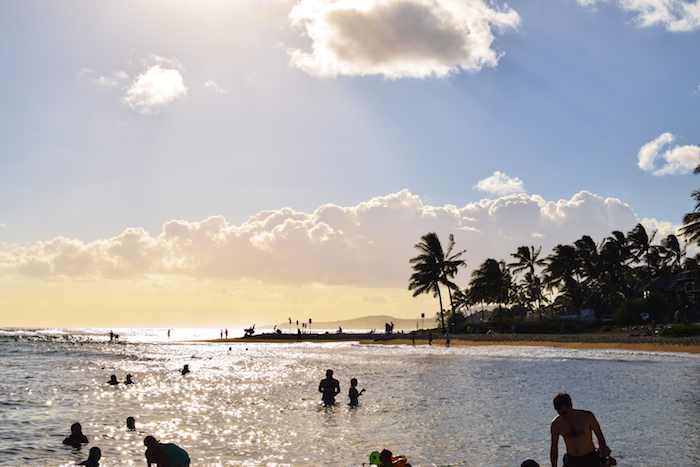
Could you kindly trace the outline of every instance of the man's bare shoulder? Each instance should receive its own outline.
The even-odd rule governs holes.
[[[552,420],[551,425],[551,429],[554,430],[563,422],[563,419],[561,415],[558,415]]]

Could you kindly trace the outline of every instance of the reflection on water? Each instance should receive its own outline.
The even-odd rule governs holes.
[[[0,335],[0,465],[71,465],[86,458],[88,448],[96,444],[103,450],[102,466],[144,465],[144,435],[179,444],[189,452],[194,466],[246,466],[361,465],[372,451],[385,448],[407,456],[414,466],[515,466],[528,457],[548,464],[549,423],[555,414],[550,402],[554,394],[563,390],[571,393],[576,407],[592,410],[599,419],[607,439],[621,465],[665,466],[670,458],[678,465],[700,465],[700,358],[685,354],[670,355],[616,351],[588,351],[524,347],[451,347],[360,345],[352,343],[243,344],[168,342],[160,331],[122,330],[120,343],[110,343],[108,337],[70,331],[70,339],[49,332],[34,340],[30,334],[15,342],[13,330]],[[331,367],[341,384],[340,404],[332,408],[322,408],[317,384]],[[78,452],[60,444],[74,421],[80,421],[92,443]],[[355,376],[366,390],[357,409],[346,406],[350,378]],[[136,385],[111,387],[105,383],[113,372],[121,382],[131,372]],[[129,432],[124,425],[128,415],[137,418],[137,432]],[[187,363],[193,372],[184,377],[178,371]]]

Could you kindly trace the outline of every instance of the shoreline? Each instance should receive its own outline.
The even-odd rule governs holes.
[[[489,345],[498,346],[533,346],[567,348],[576,350],[599,349],[700,354],[700,336],[690,337],[668,338],[656,336],[641,336],[629,334],[489,334],[491,335],[463,334],[459,335],[451,335],[451,345],[460,347]],[[361,344],[414,345],[410,334],[371,334],[367,333],[357,334],[274,334],[270,333],[246,337],[227,339],[210,339],[203,342],[222,343],[249,343],[332,342],[356,341]],[[444,335],[435,332],[432,345],[436,347],[446,347]],[[416,334],[415,345],[428,345],[427,333]]]

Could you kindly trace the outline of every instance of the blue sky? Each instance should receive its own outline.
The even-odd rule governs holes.
[[[349,209],[406,192],[420,200],[421,208],[467,207],[482,200],[508,204],[508,197],[578,205],[581,212],[591,212],[576,196],[626,206],[619,219],[607,212],[604,223],[591,227],[597,241],[614,229],[627,231],[638,221],[671,234],[693,205],[689,195],[699,184],[691,169],[700,162],[700,5],[682,0],[604,1],[565,0],[490,2],[480,0],[244,1],[3,2],[0,7],[0,230],[2,283],[10,289],[15,281],[107,281],[101,267],[58,269],[59,254],[40,246],[57,238],[69,239],[81,252],[133,229],[143,229],[153,242],[168,221],[201,222],[220,215],[229,227],[242,228],[250,218],[270,211],[292,220],[330,204]],[[546,248],[587,235],[585,215],[558,221],[559,230],[550,232],[541,226],[531,238],[508,237],[510,250],[489,250],[489,243],[465,237],[463,247],[473,252],[470,269],[488,256],[503,257],[518,243],[541,241]],[[410,248],[430,228],[441,234],[478,229],[455,220],[443,225],[416,223],[402,242]],[[319,266],[308,283],[343,285],[342,273]],[[171,274],[150,265],[126,278],[142,283]],[[36,277],[22,268],[32,256],[49,269]],[[528,225],[529,210],[511,214],[502,222]],[[273,274],[247,279],[287,283]],[[222,275],[215,279],[241,280],[246,274]],[[665,155],[677,164],[664,175]],[[407,263],[402,262],[396,278],[406,274]],[[173,273],[204,280],[194,272]],[[260,235],[275,236],[275,232],[261,227]]]

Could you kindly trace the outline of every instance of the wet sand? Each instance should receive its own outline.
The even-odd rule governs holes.
[[[700,354],[700,336],[679,338],[667,338],[655,336],[643,336],[619,333],[620,334],[533,334],[451,335],[451,346],[503,345],[522,346],[537,346],[558,347],[574,349],[615,349],[654,352],[680,352]],[[211,340],[207,342],[324,342],[357,341],[364,344],[413,345],[410,334],[347,334],[262,334],[246,338]],[[433,333],[432,346],[445,347],[444,335]],[[428,345],[427,333],[423,335],[416,335],[415,345]]]

